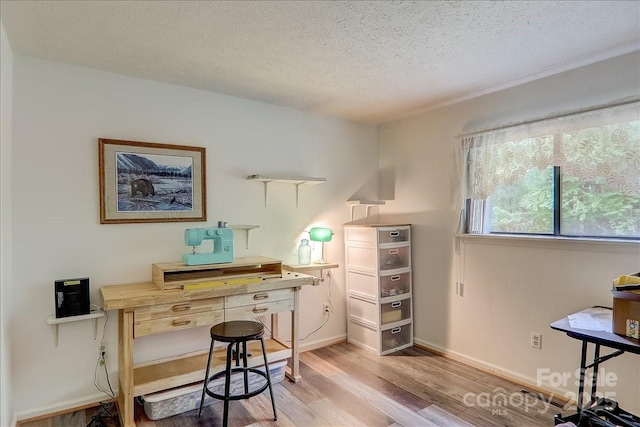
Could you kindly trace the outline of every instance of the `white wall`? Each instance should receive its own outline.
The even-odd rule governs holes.
[[[233,224],[258,224],[261,228],[251,231],[249,251],[245,249],[245,234],[236,234],[236,256],[263,255],[293,262],[302,232],[314,223],[330,226],[337,235],[324,249],[328,260],[343,260],[342,224],[350,219],[346,201],[375,175],[378,167],[377,130],[374,126],[339,120],[237,98],[29,58],[16,55],[14,71],[14,132],[13,171],[14,237],[13,246],[15,326],[20,337],[13,342],[16,410],[20,419],[102,398],[92,383],[100,340],[94,342],[91,321],[61,324],[57,349],[45,317],[54,313],[53,284],[55,279],[90,276],[92,303],[100,303],[98,288],[104,285],[151,281],[151,264],[175,260],[190,249],[183,245],[183,229],[214,224],[220,219]],[[207,148],[207,187],[208,223],[183,223],[99,225],[97,138],[101,137],[198,146]],[[196,328],[185,333],[168,333],[137,339],[135,360],[142,361],[208,348],[208,328]],[[333,270],[332,296],[336,312],[325,327],[302,343],[307,346],[346,337],[343,270]],[[328,284],[301,290],[301,337],[317,328],[323,321],[321,305],[327,300]],[[270,184],[267,208],[264,204],[263,183],[247,181],[245,176],[256,173],[326,177],[326,184],[300,188],[300,207],[296,209],[294,185]],[[117,391],[116,362],[116,312],[110,312],[106,333],[111,384]],[[319,245],[313,257],[319,257]]]
[[[11,425],[14,414],[13,385],[12,365],[11,361],[12,315],[13,296],[12,287],[12,218],[11,207],[12,203],[11,172],[13,85],[13,54],[2,24],[0,22],[0,426]]]
[[[463,240],[459,261],[455,255],[454,236],[459,216],[452,206],[453,137],[463,132],[542,117],[550,114],[601,104],[640,93],[640,55],[636,52],[627,55],[442,108],[414,117],[382,126],[380,130],[380,166],[384,179],[381,184],[383,198],[392,198],[381,211],[388,219],[413,223],[414,246],[412,251],[415,287],[415,327],[416,341],[536,384],[538,367],[554,372],[574,372],[579,364],[579,342],[549,328],[550,323],[572,313],[593,305],[612,306],[611,280],[621,274],[640,271],[640,245],[506,243],[500,240]],[[637,356],[626,355],[605,364],[603,369],[618,375],[617,386],[605,390],[615,393],[622,407],[636,413],[640,412],[640,364]],[[531,331],[543,333],[542,350],[531,349],[529,341]],[[456,278],[458,273],[465,284],[464,297],[456,296]],[[563,390],[577,391],[572,379]]]

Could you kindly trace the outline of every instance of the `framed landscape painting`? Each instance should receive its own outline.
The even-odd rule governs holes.
[[[166,144],[106,139],[99,139],[100,224],[119,223],[206,221],[206,148]]]

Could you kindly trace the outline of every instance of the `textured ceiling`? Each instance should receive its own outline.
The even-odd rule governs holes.
[[[640,49],[640,1],[346,1],[229,2],[182,1],[0,1],[0,15],[14,54],[22,54],[227,94],[369,123],[382,123],[442,105]]]

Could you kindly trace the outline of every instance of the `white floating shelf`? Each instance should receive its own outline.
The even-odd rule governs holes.
[[[328,269],[338,268],[340,264],[327,262],[322,264],[318,263],[312,263],[308,265],[294,264],[283,264],[283,268],[290,271],[301,273],[306,273],[310,271],[316,271],[316,270],[320,271],[321,280],[324,280],[323,274],[323,270]]]
[[[245,230],[246,232],[246,249],[250,248],[249,247],[249,232],[254,229],[259,228],[259,225],[229,225],[228,227],[235,230]]]
[[[267,188],[269,183],[279,183],[292,184],[296,186],[296,207],[298,207],[299,193],[299,185],[316,185],[326,183],[326,178],[314,177],[281,176],[273,176],[257,174],[247,176],[247,180],[253,180],[263,182],[264,184],[265,208],[267,205]]]
[[[94,327],[94,340],[97,339],[97,319],[105,316],[105,312],[102,310],[92,310],[89,314],[72,316],[57,318],[53,315],[47,316],[47,324],[51,325],[53,333],[54,339],[54,343],[57,348],[58,344],[58,325],[63,323],[67,323],[79,321],[84,320],[93,319]]]
[[[360,206],[365,206],[366,211],[365,212],[365,220],[367,220],[369,215],[369,211],[372,206],[376,206],[385,205],[385,201],[377,200],[374,201],[370,200],[350,200],[346,202],[350,207],[350,221],[353,221],[353,214],[355,207]]]

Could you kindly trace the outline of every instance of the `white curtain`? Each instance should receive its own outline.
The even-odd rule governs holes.
[[[640,196],[640,101],[632,103],[505,128],[461,136],[456,141],[458,175],[461,185],[459,201],[469,199],[484,200],[493,193],[497,186],[513,184],[533,168],[544,169],[550,166],[562,166],[562,174],[570,174],[583,181],[589,181],[602,176],[609,186],[629,196]]]

